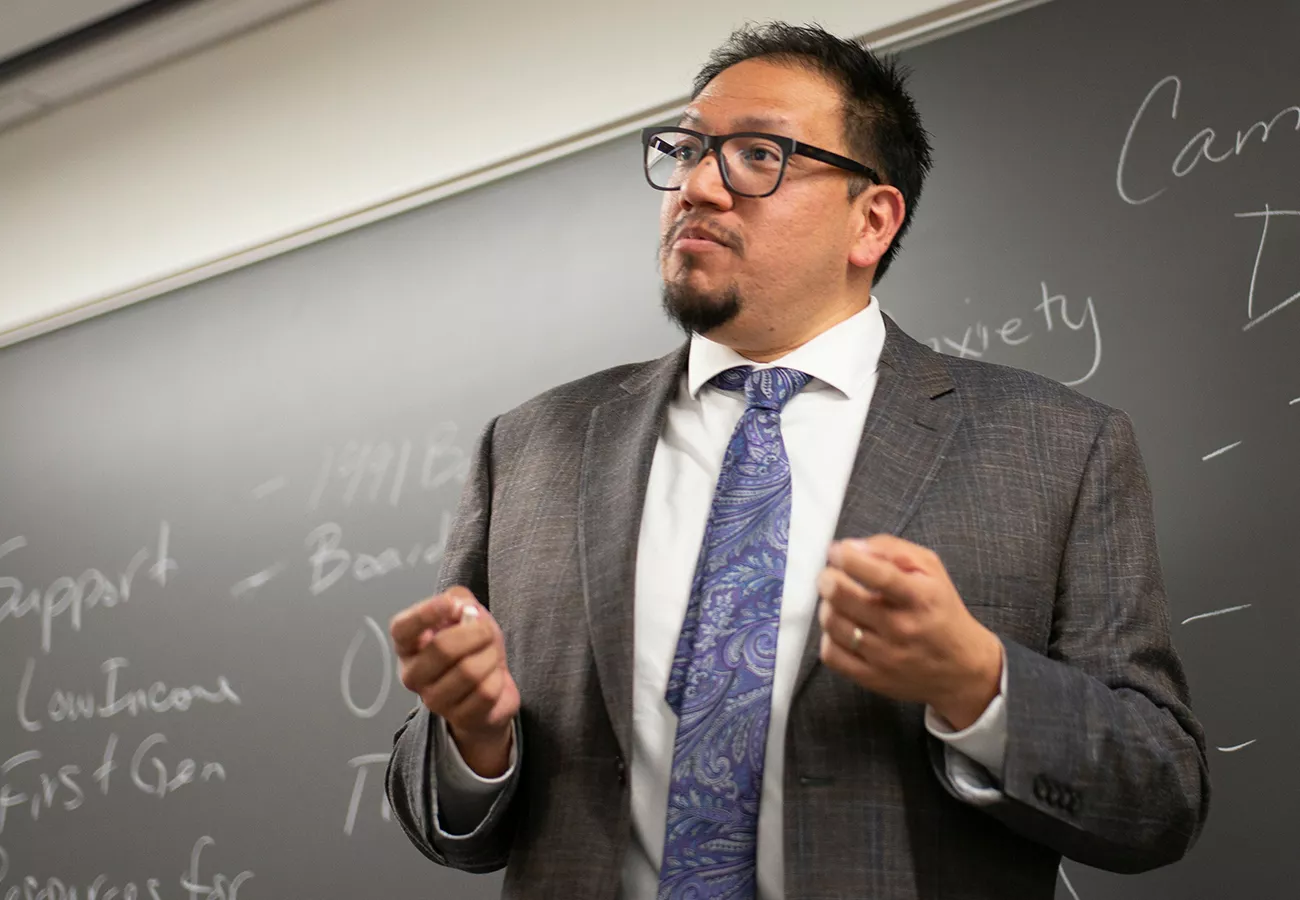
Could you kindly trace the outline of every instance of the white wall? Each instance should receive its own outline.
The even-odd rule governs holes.
[[[631,129],[681,104],[692,75],[712,47],[746,19],[817,20],[838,34],[889,39],[1004,4],[1005,0],[717,0],[678,7],[604,0],[433,2],[429,0],[331,0],[0,134],[0,344],[12,342],[337,232]]]

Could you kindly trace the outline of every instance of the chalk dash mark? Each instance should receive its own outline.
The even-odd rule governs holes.
[[[284,569],[284,563],[278,563],[236,583],[230,590],[231,596],[235,598],[241,598],[250,594],[267,583]]]
[[[1221,448],[1202,457],[1202,461],[1207,461],[1228,452],[1233,449],[1240,446],[1245,442],[1242,441],[1238,441],[1234,443]]]
[[[277,476],[253,488],[251,492],[253,498],[260,500],[284,488],[287,484],[287,479],[283,476]]]
[[[1250,746],[1257,742],[1257,738],[1237,745],[1224,747],[1216,747],[1220,752],[1229,753],[1235,752]]]
[[[1181,624],[1185,625],[1191,622],[1202,619],[1212,617],[1243,610],[1250,608],[1252,604],[1241,604],[1243,605],[1234,606],[1192,616],[1183,620]]]

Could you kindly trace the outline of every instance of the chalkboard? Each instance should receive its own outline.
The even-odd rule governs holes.
[[[1151,874],[1119,877],[1066,864],[1058,897],[1178,900],[1293,897],[1300,879],[1300,823],[1290,809],[1300,794],[1300,723],[1286,700],[1300,682],[1300,659],[1294,651],[1300,605],[1300,190],[1300,60],[1292,42],[1300,30],[1300,4],[1286,0],[1229,4],[1196,0],[1058,0],[909,52],[918,104],[936,144],[936,168],[896,271],[878,287],[884,305],[910,333],[946,350],[1039,371],[1132,413],[1151,476],[1176,644],[1188,668],[1194,708],[1208,731],[1213,796],[1207,829],[1187,860]]]
[[[433,867],[408,844],[382,802],[382,764],[409,703],[384,638],[389,616],[430,591],[472,441],[485,420],[552,385],[606,366],[663,354],[681,339],[659,311],[655,256],[658,196],[639,177],[635,139],[625,138],[380,223],[0,351],[0,898],[106,896],[155,898],[495,897],[500,876],[467,876]],[[1293,469],[1300,450],[1300,301],[1300,62],[1293,49],[1300,8],[1291,3],[1059,0],[908,51],[919,106],[935,139],[938,163],[904,251],[877,296],[906,330],[942,350],[1035,369],[1133,414],[1152,477],[1176,635],[1210,739],[1215,793],[1209,827],[1188,860],[1151,874],[1119,877],[1064,863],[1059,898],[1289,897],[1300,873],[1294,816],[1300,741],[1289,701],[1300,676],[1293,646],[1300,589],[1300,489]]]

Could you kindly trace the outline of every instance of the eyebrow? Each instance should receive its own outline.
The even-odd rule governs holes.
[[[752,115],[739,118],[733,124],[740,130],[759,130],[777,128],[789,129],[792,124],[788,118],[781,116],[774,116]],[[678,124],[686,125],[691,124],[698,124],[701,120],[699,116],[690,110],[686,110],[681,114]]]

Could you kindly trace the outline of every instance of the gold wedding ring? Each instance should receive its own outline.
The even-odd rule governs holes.
[[[855,626],[853,630],[851,648],[853,652],[857,652],[864,633],[861,627]]]

